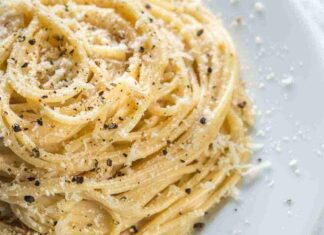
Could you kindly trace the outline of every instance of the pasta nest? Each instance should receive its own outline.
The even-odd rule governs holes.
[[[13,234],[38,232],[44,234],[127,234],[136,232],[140,234],[185,234],[202,225],[196,223],[213,206],[229,195],[241,177],[241,167],[248,159],[249,153],[247,132],[253,122],[251,104],[239,79],[236,53],[231,38],[218,19],[214,16],[198,1],[164,0],[76,0],[72,1],[56,0],[5,0],[0,3],[0,123],[2,143],[0,154],[0,208],[4,212],[1,216],[0,231]]]

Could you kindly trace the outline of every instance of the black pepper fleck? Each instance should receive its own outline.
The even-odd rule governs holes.
[[[33,148],[32,151],[32,156],[36,158],[39,158],[40,157],[40,153],[38,149],[37,148]]]
[[[39,126],[43,126],[43,122],[42,118],[38,119],[36,121]]]
[[[21,132],[22,131],[21,127],[17,124],[14,124],[12,127],[12,128],[14,131],[15,132]]]
[[[27,195],[25,197],[24,195],[24,200],[29,203],[31,203],[35,202],[35,200],[33,196]]]
[[[112,165],[112,160],[111,159],[107,159],[107,166],[111,167]]]
[[[185,188],[185,192],[188,194],[191,194],[191,188],[187,188],[186,190]]]
[[[138,230],[136,226],[131,226],[130,231],[132,233],[138,233]]]
[[[104,129],[109,129],[109,130],[113,129],[117,129],[118,128],[118,124],[114,123],[109,123],[111,124],[106,124],[104,125]]]
[[[84,180],[83,176],[75,176],[72,178],[72,182],[74,182],[78,184],[82,184],[84,181]]]
[[[38,180],[36,180],[34,184],[36,186],[40,186],[40,181]]]
[[[200,123],[204,125],[207,123],[207,119],[204,117],[203,116],[200,120]]]
[[[35,39],[31,39],[27,42],[31,45],[33,45],[37,42],[36,41]]]
[[[238,104],[237,106],[242,109],[244,109],[246,107],[247,103],[248,102],[244,101],[239,103]]]
[[[20,67],[22,68],[26,68],[27,67],[29,63],[27,62],[26,62]]]
[[[197,36],[199,37],[205,32],[203,31],[205,30],[201,29],[197,31]]]
[[[115,175],[115,177],[121,177],[125,175],[125,174],[119,171],[117,171]]]
[[[145,51],[144,47],[142,45],[139,49],[139,52],[142,53]]]
[[[199,230],[204,228],[205,224],[200,222],[199,223],[195,223],[193,226],[193,228]]]
[[[169,152],[165,149],[162,150],[163,155],[167,155],[168,153]]]

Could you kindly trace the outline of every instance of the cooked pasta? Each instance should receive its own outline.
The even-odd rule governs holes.
[[[231,38],[218,19],[209,12],[199,1],[184,0],[1,0],[0,5],[0,122],[2,144],[0,151],[0,234],[54,234],[58,235],[81,234],[187,234],[202,226],[201,222],[206,212],[230,194],[240,180],[243,166],[250,156],[248,130],[253,122],[251,104],[247,97],[243,83],[239,78],[237,57]]]

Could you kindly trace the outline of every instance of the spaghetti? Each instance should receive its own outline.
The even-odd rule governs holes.
[[[251,106],[241,82],[238,78],[238,64],[232,40],[219,21],[197,1],[188,0],[6,0],[0,2],[0,125],[3,145],[0,149],[0,234],[7,234],[124,234],[185,234],[202,225],[197,223],[209,209],[229,195],[242,176],[241,167],[248,159],[249,155],[247,131],[252,124]]]

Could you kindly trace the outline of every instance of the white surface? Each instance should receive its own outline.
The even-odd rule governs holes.
[[[215,12],[221,13],[225,24],[230,30],[237,45],[242,66],[242,74],[247,83],[259,111],[255,142],[264,144],[264,148],[253,157],[252,161],[256,163],[258,158],[272,161],[272,169],[267,172],[253,184],[245,184],[242,189],[241,200],[231,202],[216,214],[207,225],[201,234],[208,235],[224,235],[228,234],[253,235],[318,235],[320,230],[316,227],[322,223],[318,220],[324,208],[324,76],[324,14],[322,0],[261,0],[265,7],[262,13],[255,12],[255,0],[237,0],[235,4],[231,4],[231,0],[205,1]],[[232,22],[237,17],[242,17],[243,26],[233,26]],[[292,167],[288,164],[294,159],[299,163]],[[291,198],[291,203],[287,202]]]

